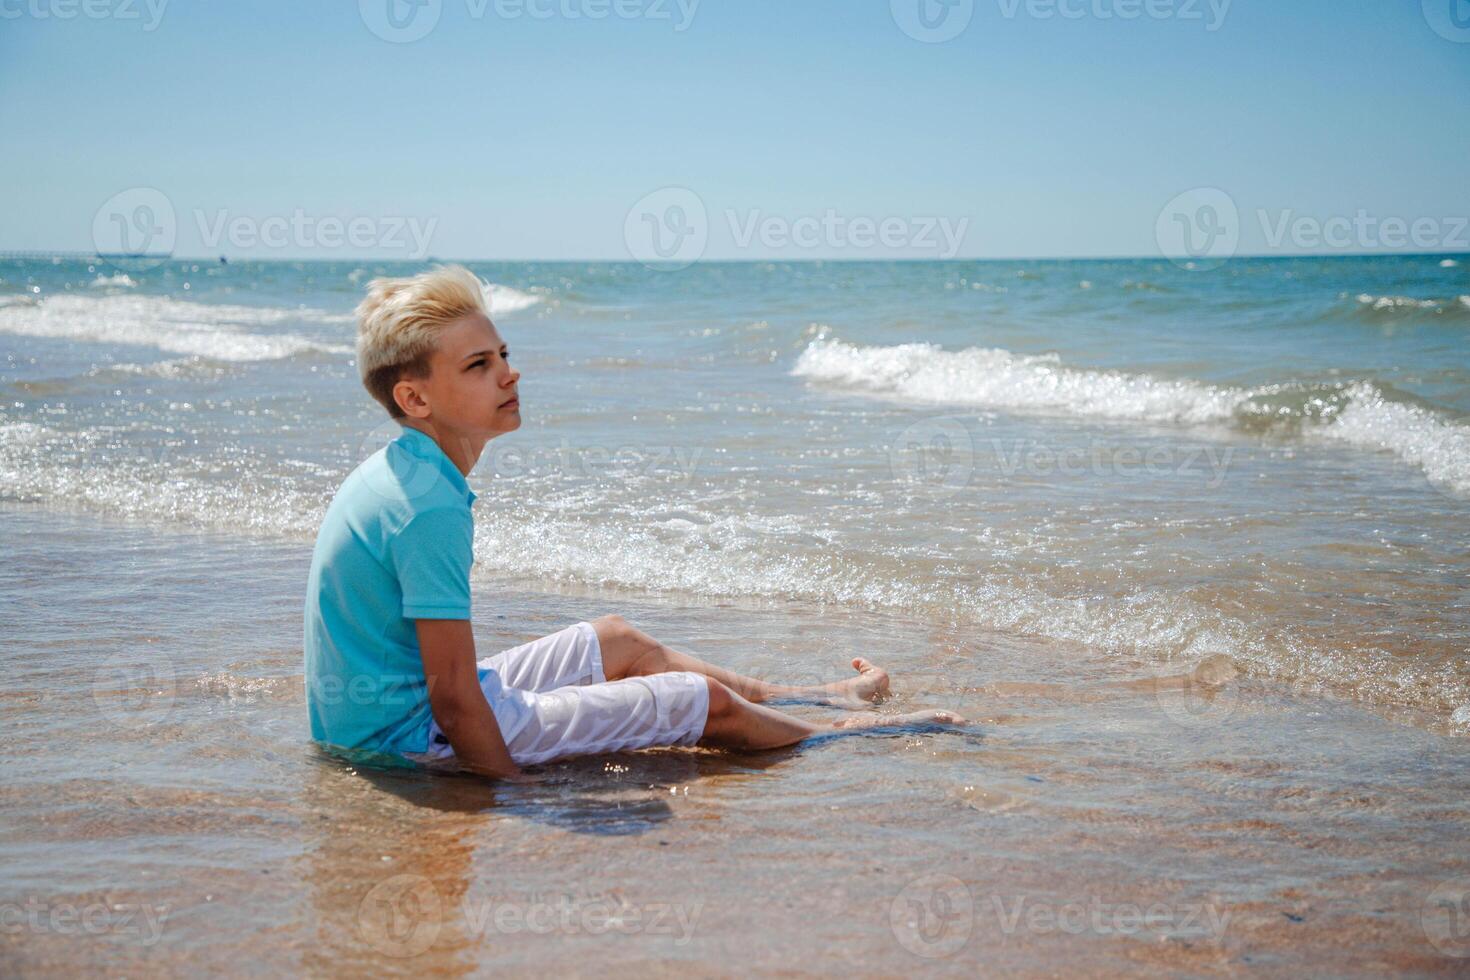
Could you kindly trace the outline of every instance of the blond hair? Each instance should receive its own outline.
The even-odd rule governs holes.
[[[411,277],[375,279],[368,284],[368,293],[355,310],[358,320],[357,359],[362,382],[370,394],[385,407],[393,419],[406,415],[393,398],[393,388],[404,375],[421,378],[429,374],[429,359],[443,326],[472,314],[487,315],[484,283],[462,265],[447,265]]]

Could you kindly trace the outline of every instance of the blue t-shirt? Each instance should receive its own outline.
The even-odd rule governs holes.
[[[425,752],[432,718],[414,619],[470,619],[471,607],[469,575],[473,557],[473,494],[460,472],[431,436],[405,425],[400,436],[365,461],[345,480],[329,507],[317,537],[307,590],[304,639],[307,694],[312,737],[338,747],[399,754]],[[481,666],[481,683],[506,739],[519,727],[520,701],[505,698],[497,675]]]

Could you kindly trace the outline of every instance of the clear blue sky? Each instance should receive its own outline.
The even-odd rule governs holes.
[[[94,214],[111,195],[138,186],[160,189],[177,211],[179,255],[243,250],[205,247],[196,216],[405,217],[435,221],[432,255],[467,258],[628,258],[624,221],[636,201],[666,184],[692,188],[709,209],[709,257],[762,257],[772,249],[734,244],[726,212],[791,220],[808,215],[969,219],[962,257],[1156,255],[1155,218],[1173,196],[1199,186],[1224,188],[1244,212],[1242,250],[1262,251],[1255,212],[1443,219],[1470,214],[1470,46],[1432,31],[1418,0],[1233,0],[1216,31],[1208,0],[1195,7],[1203,19],[1100,19],[1129,0],[1069,0],[1082,18],[1035,17],[1009,0],[976,0],[969,27],[947,43],[919,43],[899,29],[888,0],[702,0],[685,31],[676,0],[661,5],[671,19],[509,18],[474,0],[443,0],[436,28],[415,43],[389,44],[369,31],[357,2],[169,0],[153,31],[146,0],[128,0],[138,19],[38,16],[83,0],[0,0],[0,249],[92,249]],[[267,254],[389,253],[308,245]],[[882,252],[816,250],[809,256],[878,257]],[[585,11],[598,0],[540,0]],[[655,0],[620,0],[645,11]],[[113,10],[125,0],[87,0]]]

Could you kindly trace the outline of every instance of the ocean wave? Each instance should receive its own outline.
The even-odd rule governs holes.
[[[1437,317],[1450,317],[1456,319],[1470,319],[1470,294],[1442,299],[1360,293],[1350,297],[1346,294],[1341,295],[1343,300],[1351,300],[1355,307],[1354,312],[1368,319],[1384,318],[1395,319],[1414,316]]]
[[[542,303],[542,296],[510,287],[492,283],[486,291],[487,303],[491,317],[520,311]]]
[[[319,310],[205,304],[163,297],[119,294],[103,296],[53,295],[36,304],[0,306],[0,333],[156,348],[162,352],[238,362],[280,359],[308,352],[352,353],[348,346],[323,343],[290,333],[261,333],[248,329],[294,322],[327,323],[350,322],[350,317]]]
[[[134,288],[137,284],[127,273],[118,273],[110,276],[98,275],[91,284],[91,288]]]
[[[1430,410],[1417,405],[1388,401],[1374,385],[1358,383],[1348,387],[1346,403],[1331,423],[1311,430],[1314,434],[1358,447],[1389,452],[1421,468],[1430,479],[1462,493],[1470,493],[1470,426],[1449,420]]]
[[[1470,426],[1422,406],[1391,400],[1383,388],[1364,382],[1274,385],[1249,389],[1121,372],[1064,367],[1056,355],[1025,355],[991,347],[949,351],[928,343],[864,347],[819,337],[798,356],[792,375],[902,402],[1035,412],[1087,419],[1202,425],[1221,424],[1243,430],[1282,429],[1330,439],[1360,448],[1390,452],[1422,470],[1431,481],[1459,493],[1470,494]]]
[[[925,557],[906,549],[864,548],[799,514],[713,513],[702,505],[615,513],[589,503],[548,511],[545,501],[526,502],[519,487],[495,482],[480,488],[494,520],[477,520],[473,577],[482,587],[512,581],[663,592],[719,598],[810,602],[938,618],[1087,645],[1120,656],[1187,663],[1223,653],[1258,675],[1343,688],[1369,702],[1446,712],[1470,700],[1470,679],[1459,673],[1439,674],[1375,654],[1370,644],[1351,657],[1334,645],[1178,589],[1157,587],[1116,595],[1056,595],[1045,582],[995,566],[960,577],[945,574]],[[0,421],[0,499],[87,511],[112,517],[310,542],[344,470],[300,475],[265,458],[247,459],[231,451],[232,478],[220,483],[197,475],[196,459],[117,444],[95,430],[67,431],[29,423]]]
[[[1056,354],[1025,355],[998,348],[972,348],[953,352],[925,342],[885,347],[863,347],[821,337],[811,342],[799,356],[792,375],[919,403],[969,405],[992,408],[1034,410],[1106,419],[1198,423],[1229,420],[1251,393],[1194,382],[1159,379],[1147,375],[1074,369],[1062,365]]]

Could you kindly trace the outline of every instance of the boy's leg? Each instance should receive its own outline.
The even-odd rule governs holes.
[[[570,686],[534,696],[533,714],[507,742],[512,757],[519,765],[534,765],[565,758],[663,746],[701,746],[743,750],[760,750],[792,745],[814,734],[915,723],[963,724],[963,719],[949,712],[929,711],[900,715],[881,715],[870,712],[846,714],[836,721],[818,725],[750,702],[715,679],[690,672],[666,672],[582,686]]]
[[[951,712],[931,710],[898,715],[881,715],[870,713],[848,714],[834,722],[817,725],[762,705],[752,703],[714,678],[708,678],[709,705],[706,723],[698,744],[703,746],[743,750],[771,749],[791,745],[818,733],[922,723],[956,725],[966,724],[965,719]]]
[[[626,622],[621,616],[609,615],[592,621],[601,649],[604,672],[609,680],[675,671],[690,671],[717,680],[749,702],[757,704],[772,698],[803,698],[835,703],[850,703],[857,700],[876,700],[888,694],[889,680],[886,672],[862,658],[854,658],[852,665],[859,675],[849,680],[825,685],[783,685],[741,675],[666,646]]]

